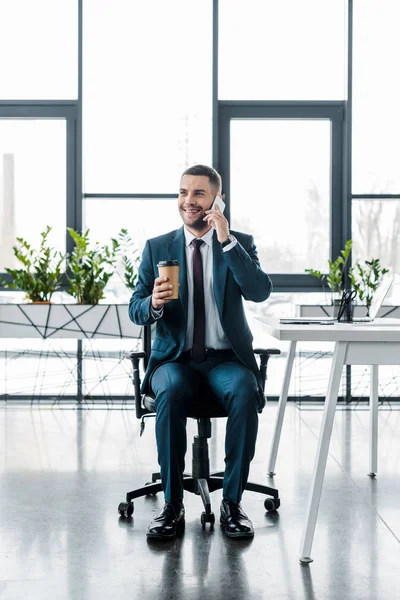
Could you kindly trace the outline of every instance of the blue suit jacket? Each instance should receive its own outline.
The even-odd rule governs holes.
[[[261,388],[260,375],[252,348],[253,337],[247,323],[243,307],[242,298],[256,302],[261,302],[268,298],[272,290],[272,284],[269,277],[260,267],[252,235],[231,231],[238,241],[235,247],[224,253],[214,231],[213,244],[213,277],[214,295],[222,327],[234,351],[243,364],[253,371]],[[143,252],[137,286],[130,300],[129,311],[130,320],[139,325],[149,325],[155,322],[150,310],[152,292],[155,279],[158,275],[157,262],[164,260],[178,260],[180,264],[180,277],[179,298],[164,305],[163,316],[157,320],[156,333],[142,386],[142,393],[149,392],[149,379],[155,368],[162,363],[176,360],[184,349],[188,307],[185,242],[184,227],[147,241]]]

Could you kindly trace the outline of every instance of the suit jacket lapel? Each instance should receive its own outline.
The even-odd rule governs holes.
[[[180,264],[180,280],[179,295],[185,317],[187,323],[188,305],[187,274],[184,228],[182,227],[172,235],[168,250],[169,259],[178,260]],[[222,250],[220,244],[217,239],[216,233],[214,231],[213,242],[213,280],[214,296],[221,320],[222,321],[226,281],[228,268],[222,254]]]
[[[188,305],[187,275],[186,270],[186,263],[185,240],[183,227],[182,227],[172,235],[168,250],[169,258],[172,260],[178,260],[180,265],[179,278],[180,287],[179,288],[179,296],[185,316],[185,322],[187,321]]]
[[[221,321],[222,321],[226,281],[228,268],[222,254],[223,252],[220,244],[217,239],[216,233],[214,231],[213,242],[213,279],[214,295]]]

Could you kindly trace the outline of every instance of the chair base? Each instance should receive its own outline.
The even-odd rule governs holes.
[[[183,478],[183,484],[184,490],[201,496],[204,508],[202,516],[202,525],[206,522],[214,523],[214,519],[211,507],[210,493],[223,488],[223,482],[224,472],[212,472],[209,477],[203,478],[196,478],[189,474],[184,473]],[[265,500],[264,505],[267,511],[273,511],[278,509],[280,505],[279,493],[277,489],[257,483],[247,482],[245,490],[264,494],[269,497]],[[157,481],[161,479],[160,473],[153,473],[151,477],[152,481],[148,483],[143,487],[127,493],[125,502],[130,503],[133,499],[145,496],[155,495],[163,490],[161,482]]]

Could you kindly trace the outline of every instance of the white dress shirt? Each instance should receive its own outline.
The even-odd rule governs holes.
[[[214,296],[213,283],[213,250],[212,252],[214,230],[212,227],[201,239],[204,243],[201,245],[200,250],[202,259],[204,292],[206,323],[205,321],[205,347],[216,349],[227,349],[231,347],[222,328]],[[194,313],[193,300],[194,283],[193,282],[193,256],[194,248],[192,244],[192,240],[197,238],[184,227],[187,273],[188,301],[188,314],[186,334],[185,338],[184,351],[191,349],[193,342]]]
[[[215,229],[211,228],[202,238],[203,242],[200,249],[202,259],[204,292],[206,321],[205,334],[205,347],[216,349],[230,349],[231,347],[222,327],[220,320],[214,295],[213,284],[213,237]],[[193,342],[194,312],[193,301],[193,254],[194,248],[191,242],[196,237],[184,227],[186,260],[187,268],[188,308],[187,328],[185,338],[184,351],[191,350]],[[164,310],[156,311],[152,309],[153,318],[161,318]],[[232,249],[237,244],[236,240],[223,248],[224,252]]]

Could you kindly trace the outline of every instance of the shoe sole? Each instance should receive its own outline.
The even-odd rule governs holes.
[[[150,539],[162,541],[171,541],[176,539],[177,535],[178,535],[182,534],[185,528],[185,521],[180,521],[177,525],[175,533],[174,533],[170,535],[162,535],[155,533],[146,533],[147,540],[148,539]]]
[[[228,532],[225,528],[225,522],[221,517],[220,522],[220,524],[223,529],[224,534],[228,537],[230,538],[237,539],[246,539],[254,537],[254,531],[250,532],[240,532],[234,533]]]
[[[172,541],[176,539],[176,534],[169,536],[155,534],[147,533],[146,536],[147,539],[155,540],[159,541],[164,542]]]

